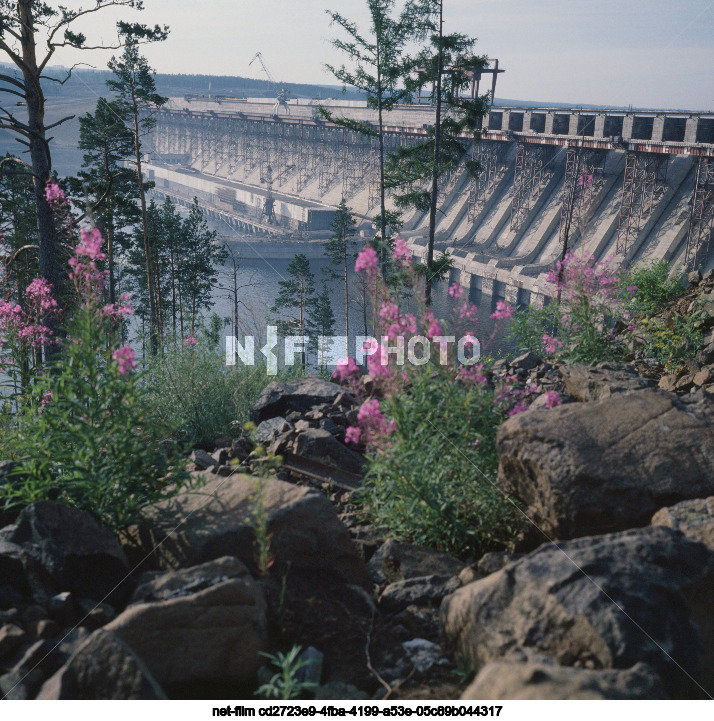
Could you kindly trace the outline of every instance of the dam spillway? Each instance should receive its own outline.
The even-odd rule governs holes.
[[[474,181],[463,168],[442,179],[436,230],[436,249],[450,250],[455,260],[452,278],[471,290],[522,304],[540,305],[552,292],[544,278],[560,254],[566,237],[570,249],[629,264],[662,258],[687,268],[712,269],[714,261],[710,240],[714,226],[714,113],[507,107],[492,107],[484,120],[480,143],[469,146],[469,154],[481,163],[482,173]],[[331,213],[343,197],[359,219],[371,220],[379,205],[377,141],[318,118],[317,104],[327,105],[334,114],[374,124],[376,113],[360,101],[290,101],[288,114],[267,99],[173,97],[158,113],[148,174],[156,181],[156,192],[184,202],[196,195],[206,211],[240,231],[270,234],[324,232]],[[387,151],[422,140],[435,119],[432,106],[402,105],[385,115]],[[416,257],[425,258],[428,214],[406,212],[402,232]],[[261,218],[267,196],[274,198],[275,218]]]

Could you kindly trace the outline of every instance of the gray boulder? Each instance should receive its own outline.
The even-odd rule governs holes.
[[[57,591],[70,591],[79,596],[96,600],[104,600],[108,595],[110,603],[119,599],[125,594],[124,582],[129,569],[127,558],[113,533],[99,525],[89,513],[56,503],[39,501],[24,508],[17,520],[17,525],[7,541],[20,547],[25,553],[34,558],[48,575]]]
[[[628,365],[611,363],[601,363],[594,367],[579,365],[562,365],[560,371],[564,382],[568,391],[576,400],[585,402],[596,401],[618,393],[627,393],[653,386],[653,382],[639,377]]]
[[[314,405],[329,404],[333,403],[344,391],[342,387],[317,376],[309,375],[297,380],[288,382],[274,382],[268,385],[261,394],[251,409],[250,416],[252,421],[257,424],[265,420],[279,416],[285,416],[292,411],[304,413],[310,410]]]
[[[270,418],[263,421],[258,425],[254,433],[254,437],[257,442],[264,443],[270,443],[278,435],[291,428],[291,425],[281,416]]]
[[[424,605],[437,604],[446,596],[452,593],[462,585],[458,576],[450,577],[431,575],[429,576],[415,577],[389,584],[382,593],[379,600],[379,607],[386,612],[393,612],[404,609],[411,605]]]
[[[714,402],[702,397],[695,402],[686,403],[671,394],[655,389],[644,389],[628,395],[616,395],[588,404],[571,404],[548,410],[532,410],[517,415],[504,422],[498,431],[499,486],[526,503],[529,517],[546,535],[562,539],[611,532],[648,524],[654,512],[666,505],[683,500],[714,495]]]
[[[115,635],[105,630],[101,629],[94,632],[80,647],[66,664],[55,674],[44,683],[37,697],[40,700],[123,700],[128,699],[143,700],[166,699],[165,695],[142,660],[134,654],[132,650]]]
[[[380,585],[397,582],[416,577],[434,575],[448,578],[458,575],[464,568],[466,564],[444,552],[433,550],[425,547],[389,539],[373,555],[368,565],[370,576],[374,582]]]
[[[714,599],[714,555],[706,548],[665,527],[649,527],[616,534],[580,539],[555,545],[550,543],[498,572],[458,590],[442,602],[441,617],[445,641],[453,657],[463,657],[478,674],[489,662],[503,659],[518,649],[540,653],[564,666],[584,666],[596,669],[627,669],[639,662],[647,663],[663,681],[665,692],[672,697],[695,697],[714,688],[714,627],[710,610]]]
[[[329,431],[318,428],[309,428],[297,436],[294,453],[298,456],[326,463],[338,469],[358,475],[362,473],[365,461],[362,455],[352,450],[336,439]]]
[[[224,556],[235,556],[250,568],[254,568],[254,516],[257,506],[257,478],[236,473],[228,478],[218,478],[212,474],[203,474],[209,481],[198,489],[164,500],[145,509],[146,525],[129,527],[121,536],[124,546],[137,563],[149,556],[145,562],[155,569],[172,569],[200,564]],[[303,572],[315,573],[325,579],[370,587],[368,573],[334,507],[325,496],[311,489],[270,478],[264,481],[262,494],[268,530],[271,535],[270,551],[275,560],[270,572],[278,576],[288,572],[292,575]]]
[[[216,680],[245,681],[251,678],[263,661],[259,653],[268,649],[264,599],[261,585],[253,579],[248,570],[237,558],[219,558],[195,568],[186,569],[147,579],[136,591],[137,597],[145,600],[131,605],[104,628],[122,639],[145,663],[160,684],[178,684]]]
[[[461,700],[595,700],[599,699],[632,700],[666,699],[660,678],[645,664],[637,664],[630,669],[609,671],[564,667],[550,663],[493,661],[486,665],[461,696]]]
[[[695,499],[682,502],[673,506],[660,509],[652,518],[652,525],[662,525],[679,531],[689,538],[702,543],[707,546],[710,550],[714,551],[714,496],[704,499]]]

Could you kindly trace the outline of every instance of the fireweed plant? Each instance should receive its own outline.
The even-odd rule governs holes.
[[[399,283],[383,284],[376,253],[368,246],[357,257],[356,270],[365,274],[377,290],[379,342],[367,349],[367,368],[372,381],[371,393],[366,396],[356,360],[349,358],[339,365],[334,375],[362,399],[357,424],[347,430],[347,442],[364,449],[370,460],[363,497],[369,519],[389,535],[466,556],[509,546],[520,528],[520,515],[514,502],[496,488],[497,458],[495,443],[497,427],[506,417],[527,409],[529,396],[536,389],[519,386],[512,378],[493,387],[488,370],[474,353],[477,308],[463,299],[461,286],[453,284],[448,291],[458,306],[448,321],[437,318],[422,300],[423,279],[415,270],[404,241],[397,239],[393,253],[394,276]],[[506,303],[500,303],[493,317],[506,320],[515,312]],[[452,336],[463,344],[443,342]]]
[[[106,274],[98,265],[105,259],[99,230],[83,231],[70,261],[70,275],[78,301],[76,311],[66,324],[66,335],[55,358],[41,368],[35,367],[32,379],[23,385],[23,395],[2,446],[2,457],[19,461],[10,481],[0,486],[0,509],[16,509],[36,500],[54,500],[88,511],[109,528],[118,529],[139,519],[142,507],[182,488],[187,479],[186,473],[169,470],[167,454],[171,451],[163,440],[169,433],[150,413],[131,346],[115,347],[113,330],[131,311],[126,295],[116,304],[104,305],[103,296]],[[45,329],[12,308],[9,316],[17,326],[5,325],[3,340],[12,368],[25,364],[33,344],[50,342]],[[55,311],[44,280],[34,280],[25,292],[29,307]],[[28,323],[31,330],[21,333],[22,321]]]
[[[552,303],[539,311],[529,309],[517,313],[510,329],[511,337],[520,347],[551,358],[571,363],[593,364],[622,357],[627,347],[630,331],[635,329],[635,314],[632,300],[637,290],[636,286],[627,284],[627,270],[615,267],[611,258],[597,262],[593,256],[578,256],[569,252],[548,274],[547,281],[553,285],[560,296],[560,304]]]

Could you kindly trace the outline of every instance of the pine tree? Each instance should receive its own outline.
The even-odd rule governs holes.
[[[131,230],[142,218],[136,203],[137,191],[135,176],[131,169],[124,166],[123,161],[132,156],[134,148],[133,137],[123,122],[118,103],[99,97],[94,114],[89,113],[79,118],[80,131],[79,148],[85,151],[82,169],[75,178],[68,180],[75,193],[85,195],[91,206],[93,219],[105,239],[107,246],[107,268],[109,272],[108,299],[110,303],[116,303],[116,255],[128,250],[132,235]]]
[[[343,197],[332,221],[331,228],[333,233],[325,245],[325,252],[330,261],[330,265],[323,271],[329,280],[338,280],[344,282],[345,316],[345,336],[349,337],[349,282],[348,269],[353,260],[356,242],[351,239],[355,233],[356,222],[350,208],[346,204]]]
[[[142,137],[151,131],[156,125],[154,115],[167,99],[159,95],[156,91],[153,73],[146,60],[139,52],[136,39],[129,38],[119,59],[113,57],[107,65],[117,79],[108,80],[107,84],[117,95],[116,103],[121,117],[132,135],[134,146],[134,157],[136,180],[140,202],[143,235],[142,239],[145,258],[149,313],[151,348],[153,355],[158,352],[159,337],[161,332],[159,308],[161,302],[155,272],[150,261],[153,255],[148,231],[146,194],[147,184],[143,179],[142,166]]]
[[[307,326],[310,337],[310,348],[317,351],[320,368],[325,368],[325,357],[331,346],[330,336],[334,335],[335,319],[328,286],[323,281],[321,293],[315,297],[308,310],[308,319]]]
[[[379,248],[384,259],[386,252],[384,245],[388,240],[387,227],[397,223],[397,214],[386,210],[385,183],[384,112],[392,110],[397,103],[407,100],[411,97],[411,91],[403,84],[408,65],[404,50],[411,29],[404,14],[393,19],[395,0],[366,0],[369,17],[368,34],[363,34],[356,25],[337,12],[327,11],[333,24],[339,25],[347,36],[347,40],[336,39],[332,41],[333,46],[345,53],[353,64],[353,68],[326,66],[338,80],[347,85],[360,89],[366,93],[368,106],[377,110],[377,129],[369,123],[338,117],[325,108],[320,107],[320,114],[326,119],[355,131],[364,136],[377,138],[379,146],[379,174],[380,210],[376,219],[380,228],[380,241]]]
[[[405,17],[415,38],[428,41],[426,45],[413,61],[412,69],[418,72],[417,80],[406,83],[411,89],[432,82],[434,89],[432,100],[435,110],[435,123],[428,131],[428,139],[411,147],[402,147],[389,157],[385,174],[386,187],[393,189],[407,186],[406,190],[395,194],[395,203],[402,208],[409,207],[429,212],[429,228],[426,270],[425,301],[430,304],[433,278],[442,275],[451,263],[448,257],[434,261],[434,240],[440,176],[455,169],[466,153],[468,147],[462,136],[466,131],[472,135],[474,144],[479,141],[482,120],[488,110],[487,95],[471,100],[461,95],[472,79],[470,73],[477,72],[488,64],[485,57],[473,55],[474,39],[459,33],[443,34],[443,0],[410,0],[405,10]],[[478,162],[467,161],[466,170],[474,175],[478,173]],[[428,188],[419,188],[419,183],[428,183]]]
[[[17,69],[15,74],[0,72],[0,92],[19,98],[18,106],[24,107],[27,120],[22,120],[14,111],[5,106],[0,126],[16,134],[19,142],[27,148],[29,162],[15,158],[15,162],[31,169],[33,176],[40,275],[51,284],[56,297],[60,294],[61,271],[58,253],[59,240],[51,206],[46,197],[46,186],[52,179],[52,166],[49,131],[74,117],[70,115],[50,125],[46,123],[43,83],[50,78],[45,72],[52,60],[56,61],[55,53],[70,48],[76,50],[116,49],[123,46],[125,41],[142,42],[166,39],[169,28],[156,26],[152,28],[136,23],[117,22],[119,40],[105,43],[100,40],[90,40],[76,28],[75,21],[82,23],[85,30],[94,15],[109,7],[142,9],[141,0],[95,0],[93,6],[73,9],[59,4],[55,7],[44,0],[0,0],[0,50]],[[53,326],[55,322],[50,316],[46,322]]]
[[[196,198],[195,197],[188,216],[182,223],[183,254],[179,266],[178,277],[181,287],[182,303],[190,317],[190,333],[194,336],[196,321],[201,310],[211,308],[213,288],[217,286],[219,269],[229,256],[225,246],[217,241],[217,232],[209,229]]]
[[[38,273],[37,221],[32,173],[23,166],[15,163],[8,163],[3,169],[0,179],[0,255],[0,298],[7,300],[13,296],[18,303],[23,303],[23,290]]]
[[[278,333],[282,335],[307,335],[308,312],[314,300],[315,286],[315,280],[307,257],[303,254],[297,254],[288,266],[286,271],[289,278],[278,282],[280,289],[279,293],[270,311],[274,313],[279,313],[284,316],[277,322]],[[306,354],[303,349],[301,359],[302,365],[306,366]]]

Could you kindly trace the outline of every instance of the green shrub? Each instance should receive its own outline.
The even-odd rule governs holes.
[[[494,393],[484,385],[460,381],[447,369],[430,366],[426,372],[413,374],[411,388],[382,401],[381,406],[386,417],[394,421],[398,430],[380,450],[371,455],[364,496],[371,520],[389,534],[417,543],[464,556],[507,547],[518,531],[522,517],[516,505],[496,485],[498,461],[495,445],[496,431],[505,414]]]
[[[144,506],[181,490],[190,478],[182,469],[171,469],[172,446],[166,440],[170,430],[149,411],[140,377],[135,372],[134,351],[128,346],[116,349],[111,340],[122,317],[131,311],[127,305],[104,306],[102,299],[104,276],[94,262],[104,260],[99,232],[83,234],[71,263],[73,281],[81,304],[67,326],[67,334],[55,359],[34,375],[18,402],[2,447],[2,456],[19,462],[10,479],[0,487],[0,507],[10,511],[37,500],[55,500],[90,512],[103,524],[115,530],[139,520]]]
[[[634,311],[637,316],[650,316],[662,310],[663,305],[681,296],[685,291],[682,281],[684,273],[683,268],[673,271],[671,263],[665,260],[661,260],[636,266],[628,271],[623,277],[621,281],[624,292],[628,295],[626,287],[636,287],[634,298]]]
[[[173,429],[173,437],[191,446],[209,445],[233,428],[241,429],[248,418],[250,408],[265,387],[271,382],[295,377],[303,372],[299,365],[276,376],[268,375],[264,364],[226,366],[224,353],[209,340],[182,346],[173,343],[162,355],[149,360],[145,382],[148,402],[155,416],[164,424]]]
[[[560,333],[560,309],[556,303],[550,303],[541,308],[528,307],[517,311],[508,325],[507,341],[515,346],[519,353],[530,351],[543,358],[544,352],[543,334],[547,334],[556,338]]]

